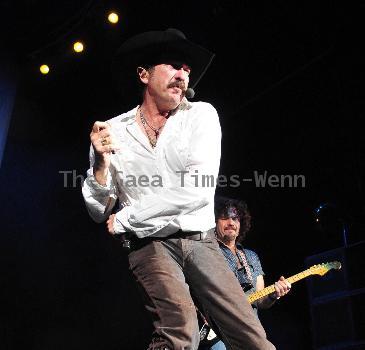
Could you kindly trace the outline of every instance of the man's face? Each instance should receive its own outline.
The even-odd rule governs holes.
[[[239,216],[237,215],[227,215],[227,217],[222,217],[217,220],[216,227],[216,232],[219,240],[226,244],[236,240],[236,239],[239,234],[240,228],[240,223]]]
[[[162,104],[162,106],[166,106],[170,109],[176,108],[178,106],[185,95],[185,92],[188,87],[190,70],[189,66],[185,64],[159,64],[154,67],[149,76],[147,87],[148,93],[155,99],[157,103]]]

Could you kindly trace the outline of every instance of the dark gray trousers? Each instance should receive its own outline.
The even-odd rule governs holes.
[[[184,238],[176,238],[153,240],[141,248],[133,251],[129,255],[130,267],[144,294],[146,307],[152,317],[155,330],[153,339],[149,347],[150,350],[197,350],[199,343],[199,329],[196,310],[192,297],[193,296],[214,322],[227,348],[234,350],[272,350],[276,348],[266,339],[265,331],[255,315],[235,276],[228,266],[215,239],[214,234],[210,234],[206,239],[197,241]]]

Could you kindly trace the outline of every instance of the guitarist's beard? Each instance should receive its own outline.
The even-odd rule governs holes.
[[[230,235],[225,235],[221,237],[222,244],[223,242],[225,245],[229,245],[233,243],[234,242],[235,242],[237,236],[235,234],[234,236]]]
[[[238,229],[230,228],[225,228],[224,227],[223,232],[218,232],[218,237],[220,241],[226,245],[230,245],[236,241],[238,235],[237,230]]]

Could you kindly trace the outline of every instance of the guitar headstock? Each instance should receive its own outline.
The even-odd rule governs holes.
[[[329,262],[316,265],[313,266],[309,268],[310,272],[313,274],[317,274],[321,276],[322,276],[328,272],[329,270],[334,269],[338,270],[341,269],[341,263],[338,261],[332,261],[334,262]]]

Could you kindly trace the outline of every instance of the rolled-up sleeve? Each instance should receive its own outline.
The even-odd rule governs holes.
[[[99,223],[105,221],[110,214],[115,203],[117,197],[115,188],[112,177],[112,175],[109,170],[107,176],[107,181],[105,186],[99,184],[95,178],[93,174],[93,167],[95,160],[94,152],[92,146],[90,149],[90,168],[87,172],[87,177],[83,183],[82,192],[87,209],[89,213],[93,220]]]

